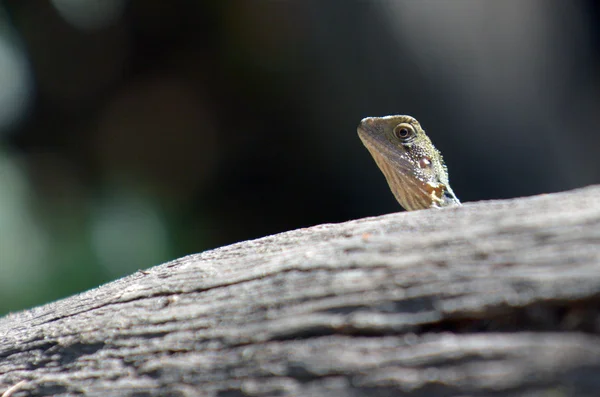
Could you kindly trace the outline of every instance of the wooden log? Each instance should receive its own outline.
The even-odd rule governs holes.
[[[0,319],[0,391],[12,396],[308,396],[594,396],[600,393],[600,185],[569,192],[510,200],[470,203],[459,208],[406,212],[302,229],[232,245],[185,257],[132,275],[78,295]]]

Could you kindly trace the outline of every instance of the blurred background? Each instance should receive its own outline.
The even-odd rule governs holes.
[[[454,190],[463,202],[514,197],[566,190],[600,182],[600,56],[600,8],[595,0],[422,1],[379,1],[10,0],[0,1],[0,314],[48,302],[183,255],[296,228],[400,211],[383,177],[355,132],[362,117],[404,113],[417,117],[445,158]]]

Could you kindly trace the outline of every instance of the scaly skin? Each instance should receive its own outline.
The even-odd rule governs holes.
[[[364,144],[385,176],[391,190],[402,207],[407,210],[414,210],[452,206],[461,206],[460,202],[452,190],[449,184],[447,169],[440,153],[433,145],[416,119],[412,117],[403,115],[381,117],[369,117],[362,120],[358,127],[358,134]]]

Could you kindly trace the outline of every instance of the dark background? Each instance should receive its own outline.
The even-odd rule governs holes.
[[[599,8],[596,1],[532,0],[378,1],[16,0],[0,2],[0,313],[17,310],[69,295],[164,261],[230,243],[315,224],[343,221],[400,210],[376,165],[355,134],[360,118],[405,113],[416,117],[445,156],[454,191],[463,202],[514,197],[566,190],[600,182],[599,136],[600,110]]]

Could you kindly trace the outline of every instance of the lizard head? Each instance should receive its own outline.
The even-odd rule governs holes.
[[[380,117],[369,117],[362,120],[357,129],[359,136],[383,173],[396,199],[407,210],[413,210],[437,207],[460,205],[449,184],[447,169],[440,153],[434,146],[416,119],[412,117],[403,115]]]

